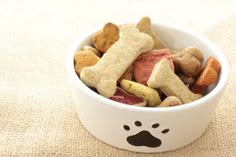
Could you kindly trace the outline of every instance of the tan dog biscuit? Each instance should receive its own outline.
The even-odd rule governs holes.
[[[96,48],[97,49],[101,52],[105,53],[119,38],[119,29],[115,24],[111,23],[107,23],[103,28],[103,30],[101,31],[97,32],[93,38],[93,44]]]
[[[178,53],[176,53],[172,55],[174,64],[176,69],[176,71],[183,73],[184,75],[192,77],[198,75],[201,71],[201,67],[203,60],[203,55],[201,51],[197,48],[193,47],[187,47],[182,51]]]
[[[145,98],[143,99],[147,100],[148,106],[154,107],[159,105],[161,102],[161,100],[157,91],[153,89],[142,84],[127,80],[122,80],[120,84],[121,84],[121,88],[130,93],[133,94],[138,97]]]
[[[74,58],[75,66],[75,70],[78,75],[79,75],[82,69],[86,67],[91,66],[97,63],[100,58],[97,56],[96,55],[93,51],[87,50],[82,50],[84,51],[80,51],[76,53],[75,52]]]
[[[161,61],[156,64],[149,79],[147,83],[148,86],[154,88],[160,88],[163,93],[167,96],[175,96],[179,98],[180,98],[183,103],[188,103],[200,98],[201,97],[203,97],[199,94],[195,94],[191,92],[188,88],[180,79],[171,69],[169,65],[169,63],[166,59],[162,59]]]
[[[159,106],[156,107],[167,107],[181,105],[182,103],[180,99],[178,97],[174,96],[169,96],[163,100]]]
[[[87,85],[91,87],[95,87],[101,95],[106,97],[110,97],[114,95],[116,88],[117,81],[125,71],[133,62],[139,55],[152,49],[153,45],[153,41],[151,37],[144,33],[139,32],[136,28],[129,25],[122,25],[120,32],[120,37],[118,41],[110,47],[100,60],[98,61],[96,65],[90,67],[84,68],[81,72],[81,80]]]
[[[153,38],[154,44],[153,48],[152,48],[153,50],[158,49],[167,48],[167,47],[164,43],[158,36],[156,32],[155,34],[152,30],[151,21],[149,17],[145,17],[143,18],[136,24],[136,28],[141,32],[147,33],[149,35]]]

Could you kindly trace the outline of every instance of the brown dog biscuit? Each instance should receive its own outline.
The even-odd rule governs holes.
[[[100,58],[92,51],[88,50],[82,50],[84,51],[79,51],[74,55],[75,69],[76,73],[79,75],[82,69],[86,67],[91,66],[97,63]]]
[[[107,23],[103,28],[103,29],[104,30],[97,32],[93,38],[93,44],[97,50],[98,49],[100,52],[105,53],[119,38],[119,29],[115,24],[111,23]]]
[[[181,51],[176,53],[172,55],[173,60],[176,70],[177,71],[182,73],[187,76],[192,77],[196,76],[201,72],[201,68],[203,59],[203,55],[201,51],[198,48],[194,47],[188,47]]]
[[[178,76],[182,81],[183,82],[187,85],[192,85],[190,84],[194,83],[195,79],[194,77],[190,77],[185,75],[181,73],[177,73]]]
[[[98,57],[101,57],[102,55],[97,49],[91,46],[87,45],[86,45],[84,46],[83,46],[82,50],[86,50],[94,52]]]

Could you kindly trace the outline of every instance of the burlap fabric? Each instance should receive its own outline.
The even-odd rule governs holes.
[[[172,1],[168,0],[132,0],[128,1],[122,0],[117,1],[73,0],[42,0],[38,1],[22,0],[0,0],[0,7],[0,153],[0,157],[17,156],[69,156],[92,157],[127,157],[142,156],[155,157],[189,157],[236,156],[236,89],[236,21],[236,0],[201,0],[197,1],[185,0]],[[117,22],[121,20],[127,20],[137,21],[142,17],[148,15],[153,21],[170,22],[186,27],[212,40],[223,52],[229,61],[231,70],[228,85],[218,107],[206,132],[195,142],[183,148],[170,152],[151,154],[144,154],[121,150],[105,144],[96,139],[85,130],[77,117],[75,107],[65,69],[65,57],[72,43],[81,32],[86,31],[98,24],[102,24],[106,22]]]

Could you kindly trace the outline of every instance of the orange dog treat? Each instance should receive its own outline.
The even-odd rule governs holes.
[[[192,85],[190,89],[195,93],[197,93],[204,94],[208,86],[216,82],[217,81],[220,70],[221,67],[219,62],[216,58],[211,56],[212,57],[209,57],[207,61],[203,70],[200,75],[197,79],[195,83]]]
[[[206,90],[207,86],[202,86],[198,85],[195,83],[191,85],[190,88],[191,91],[197,94],[201,94],[204,95]]]
[[[203,86],[210,85],[216,82],[218,78],[218,75],[220,71],[220,67],[221,67],[219,62],[216,58],[211,56],[212,57],[209,57],[204,68],[202,72],[198,78],[196,82],[197,85]]]
[[[103,53],[105,53],[119,38],[119,29],[115,24],[111,23],[107,23],[103,28],[103,30],[96,33],[94,37],[93,38],[93,44],[95,47],[97,49]]]

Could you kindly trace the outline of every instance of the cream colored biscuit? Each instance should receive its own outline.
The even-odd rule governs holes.
[[[147,83],[148,86],[154,88],[160,88],[161,91],[167,96],[175,96],[179,98],[180,98],[183,103],[188,103],[198,99],[202,97],[202,95],[192,93],[188,88],[180,79],[171,69],[169,65],[169,63],[166,59],[162,59],[161,61],[156,64],[149,79]]]
[[[168,107],[180,105],[183,103],[181,101],[178,97],[174,96],[169,96],[163,100],[159,106],[156,107]]]
[[[167,48],[167,47],[163,41],[161,40],[157,34],[158,33],[153,32],[152,30],[151,21],[149,17],[144,17],[136,24],[136,28],[141,32],[147,33],[149,35],[153,38],[154,44],[153,48],[152,48],[153,50],[158,49],[160,49]]]
[[[128,25],[122,25],[120,32],[120,37],[118,41],[110,47],[100,60],[98,61],[96,65],[83,69],[80,76],[82,81],[87,85],[91,87],[95,87],[101,95],[106,97],[110,97],[114,95],[116,88],[117,81],[126,70],[133,62],[139,55],[152,49],[153,45],[153,41],[151,37],[144,33],[139,32],[135,27]]]

